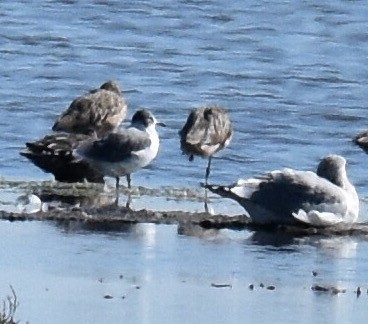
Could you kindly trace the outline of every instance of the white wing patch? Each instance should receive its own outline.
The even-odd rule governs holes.
[[[327,226],[336,225],[342,222],[343,222],[343,220],[342,215],[339,216],[333,213],[329,212],[321,212],[314,210],[309,211],[308,213],[301,209],[296,213],[293,213],[293,217],[300,221],[310,225],[317,226]]]
[[[255,192],[259,190],[259,186],[262,181],[263,183],[263,180],[252,178],[250,179],[239,179],[236,184],[232,187],[230,187],[230,191],[236,195],[242,198],[250,199],[250,198],[254,193]]]

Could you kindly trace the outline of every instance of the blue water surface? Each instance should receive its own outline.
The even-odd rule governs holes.
[[[240,177],[248,177],[283,167],[313,170],[322,156],[332,153],[341,154],[349,161],[348,172],[359,193],[362,203],[361,220],[367,219],[365,198],[368,194],[367,155],[352,143],[352,137],[368,126],[367,110],[368,48],[368,8],[365,1],[330,0],[326,1],[255,1],[183,0],[133,1],[83,0],[17,1],[3,0],[0,4],[0,131],[0,177],[9,180],[50,180],[53,176],[42,172],[19,154],[27,141],[37,140],[50,133],[55,118],[79,95],[110,79],[117,80],[125,91],[131,117],[136,109],[146,107],[169,126],[160,130],[161,146],[159,155],[150,167],[133,175],[133,184],[153,188],[168,186],[198,189],[207,161],[199,158],[191,163],[180,153],[178,133],[191,109],[210,103],[224,105],[231,114],[235,133],[231,145],[217,155],[212,164],[211,182],[232,183]],[[278,241],[249,240],[250,232],[230,232],[230,239],[211,240],[178,234],[175,227],[153,227],[163,242],[151,246],[128,234],[100,235],[93,231],[61,233],[52,225],[34,223],[18,224],[4,222],[0,224],[2,272],[0,286],[5,295],[11,283],[19,294],[21,320],[33,323],[118,323],[125,322],[150,323],[199,322],[206,323],[333,322],[364,322],[367,291],[357,300],[354,290],[368,282],[366,264],[367,247],[364,240],[330,242],[303,240],[286,242],[286,251],[275,247]],[[347,288],[347,293],[336,296],[315,294],[309,289],[318,278],[324,283]],[[248,285],[261,283],[277,286],[275,291],[258,289],[250,292]],[[326,243],[328,252],[337,246],[346,247],[348,254],[324,254]],[[219,289],[211,287],[212,282],[231,282],[233,289]],[[311,270],[321,271],[322,277],[312,278]],[[110,293],[114,298],[108,301],[102,297]],[[128,282],[118,278],[127,274]]]

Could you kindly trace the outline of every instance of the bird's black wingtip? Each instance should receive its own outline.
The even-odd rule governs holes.
[[[200,185],[203,188],[210,190],[212,192],[216,193],[224,189],[224,186],[218,185],[213,185],[206,183],[201,182]]]
[[[28,156],[29,158],[32,154],[33,153],[27,150],[23,150],[19,152],[20,155],[28,158]]]
[[[59,130],[58,127],[58,123],[56,122],[52,127],[52,131],[58,131]]]

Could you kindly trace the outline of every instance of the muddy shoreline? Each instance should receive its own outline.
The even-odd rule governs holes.
[[[129,224],[146,223],[184,225],[194,225],[210,229],[222,229],[268,231],[273,233],[288,234],[297,236],[312,235],[336,236],[347,235],[359,236],[363,238],[368,238],[368,222],[349,225],[341,225],[325,228],[319,228],[303,226],[270,225],[266,226],[255,225],[244,215],[213,214],[205,212],[174,210],[152,210],[148,208],[132,209],[112,203],[116,197],[113,191],[106,189],[102,184],[78,183],[70,184],[51,181],[32,182],[22,181],[12,181],[0,179],[0,189],[22,194],[29,193],[35,194],[44,202],[49,203],[49,209],[45,212],[30,213],[0,210],[0,219],[10,221],[52,221],[66,224],[70,222],[90,225],[97,229],[106,227],[117,230],[122,226]],[[202,204],[204,200],[203,190],[170,187],[156,188],[135,187],[131,191],[123,186],[118,194],[124,199],[129,195],[134,199],[140,199],[144,197],[156,198],[160,197],[168,200],[181,201],[190,201]],[[221,199],[215,196],[210,199]]]
[[[57,208],[44,212],[39,212],[30,214],[26,213],[19,213],[0,211],[0,219],[10,221],[52,221],[66,223],[70,222],[87,224],[91,225],[95,228],[105,228],[107,224],[111,229],[117,229],[123,225],[141,223],[169,224],[180,225],[198,225],[205,229],[223,229],[265,231],[269,232],[299,236],[310,235],[337,236],[348,236],[346,235],[358,236],[368,239],[368,223],[358,223],[351,225],[342,225],[326,228],[320,228],[300,226],[289,226],[283,225],[265,226],[255,225],[244,215],[237,215],[233,216],[223,215],[212,215],[208,213],[202,212],[166,211],[154,211],[146,209],[136,210],[129,209],[125,207],[113,206],[104,206],[96,208]]]

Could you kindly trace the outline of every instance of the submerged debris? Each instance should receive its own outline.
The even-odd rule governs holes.
[[[259,286],[261,288],[266,288],[266,289],[271,291],[276,289],[277,288],[273,285],[269,285],[267,286],[266,287],[264,283],[260,283]],[[249,290],[253,291],[255,289],[255,285],[253,284],[251,284],[248,286]]]
[[[311,289],[316,292],[329,292],[333,294],[345,293],[346,291],[346,289],[342,289],[332,286],[324,286],[316,284],[314,285],[313,285]]]
[[[113,296],[108,294],[106,295],[104,295],[104,299],[113,299]]]
[[[223,284],[211,283],[211,287],[218,288],[232,288],[232,285],[230,284],[225,283]]]
[[[317,285],[312,286],[311,290],[312,289],[314,291],[323,292],[327,292],[331,290],[331,287],[326,287],[319,285],[315,284]]]

